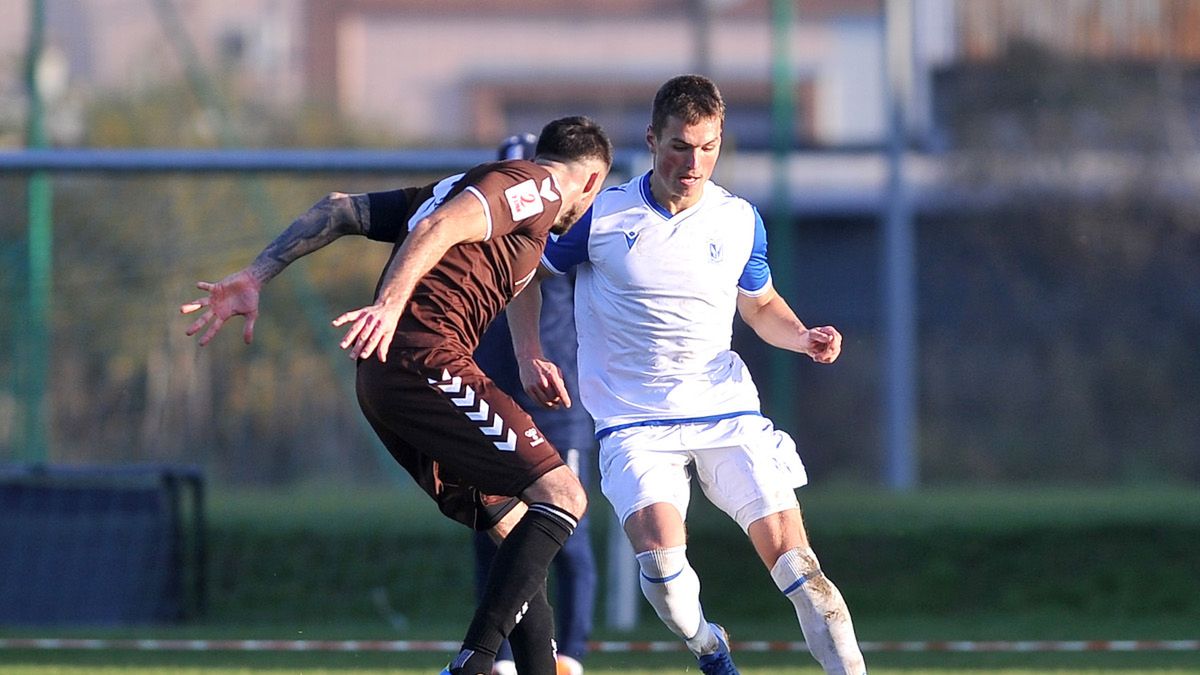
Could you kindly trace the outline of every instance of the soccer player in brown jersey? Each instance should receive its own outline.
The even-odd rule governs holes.
[[[476,362],[490,378],[524,408],[587,489],[593,469],[590,460],[595,451],[593,420],[581,405],[550,408],[531,400],[522,388],[506,318],[500,315],[485,332],[474,355]],[[556,557],[552,565],[557,656],[559,675],[582,675],[592,627],[596,596],[597,570],[590,537],[590,515],[585,515]],[[547,357],[559,367],[572,399],[577,398],[576,353],[578,340],[573,308],[574,282],[570,276],[546,278],[538,285],[544,300],[541,315],[541,338]],[[490,532],[475,532],[476,591],[482,594],[497,546]],[[533,158],[538,138],[529,132],[510,136],[498,146],[499,160]],[[518,675],[510,646],[506,642],[497,655],[492,675]]]
[[[430,185],[366,194],[331,193],[299,217],[245,268],[217,282],[197,282],[207,295],[181,306],[182,313],[205,312],[186,329],[189,336],[206,329],[198,342],[205,346],[231,316],[245,316],[244,341],[251,342],[262,286],[292,262],[348,233],[397,243],[379,281],[372,304],[339,316],[333,323],[348,328],[341,345],[358,364],[357,389],[360,408],[388,450],[450,518],[478,530],[492,530],[503,539],[460,652],[446,669],[452,675],[490,675],[496,651],[505,637],[510,637],[518,667],[524,675],[551,675],[556,671],[552,645],[553,619],[545,593],[547,568],[586,510],[586,492],[527,414],[480,371],[471,356],[488,324],[532,278],[549,234],[565,232],[590,206],[610,170],[613,147],[602,129],[586,117],[567,117],[548,123],[540,134],[534,159],[487,163]]]

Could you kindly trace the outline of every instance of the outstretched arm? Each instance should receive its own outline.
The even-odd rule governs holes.
[[[773,287],[764,293],[758,296],[738,295],[738,311],[745,322],[765,341],[773,346],[808,355],[816,362],[827,364],[836,360],[841,352],[842,336],[832,325],[808,329]]]
[[[487,234],[488,222],[481,201],[469,192],[465,191],[451,199],[419,222],[410,230],[396,254],[389,263],[374,304],[342,314],[333,321],[333,326],[351,325],[341,343],[342,349],[349,349],[351,358],[368,358],[377,351],[380,362],[385,360],[399,320],[417,283],[455,244],[482,241]]]
[[[347,194],[334,192],[324,198],[299,217],[258,255],[251,264],[217,282],[197,282],[197,287],[209,294],[180,306],[181,313],[189,314],[204,308],[208,309],[187,328],[187,336],[195,335],[207,325],[208,329],[198,342],[202,346],[209,343],[229,318],[240,315],[246,318],[242,339],[248,344],[252,341],[254,326],[258,313],[259,294],[263,286],[293,261],[325,246],[340,237],[349,234],[365,234],[370,229],[368,196],[364,194]]]
[[[505,309],[523,389],[533,398],[548,408],[571,407],[571,400],[560,367],[544,357],[540,341],[540,314],[542,299],[540,284],[541,279],[550,274],[545,268],[539,266],[538,272],[528,286],[515,297]]]

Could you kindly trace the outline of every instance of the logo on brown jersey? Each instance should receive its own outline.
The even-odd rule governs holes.
[[[543,213],[544,207],[537,184],[532,178],[505,190],[504,194],[514,222],[522,220]]]

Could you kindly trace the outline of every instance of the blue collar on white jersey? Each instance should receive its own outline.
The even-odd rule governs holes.
[[[667,209],[658,203],[652,194],[652,190],[650,184],[650,177],[654,171],[650,171],[643,175],[639,188],[643,199],[651,208],[665,219],[670,220],[674,215]]]

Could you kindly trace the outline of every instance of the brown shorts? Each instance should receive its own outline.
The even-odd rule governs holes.
[[[388,450],[447,516],[476,530],[490,529],[517,503],[515,497],[545,473],[563,464],[559,454],[524,411],[480,370],[471,359],[441,352],[416,358],[395,355],[383,364],[374,357],[358,361],[357,394],[362,411]]]

